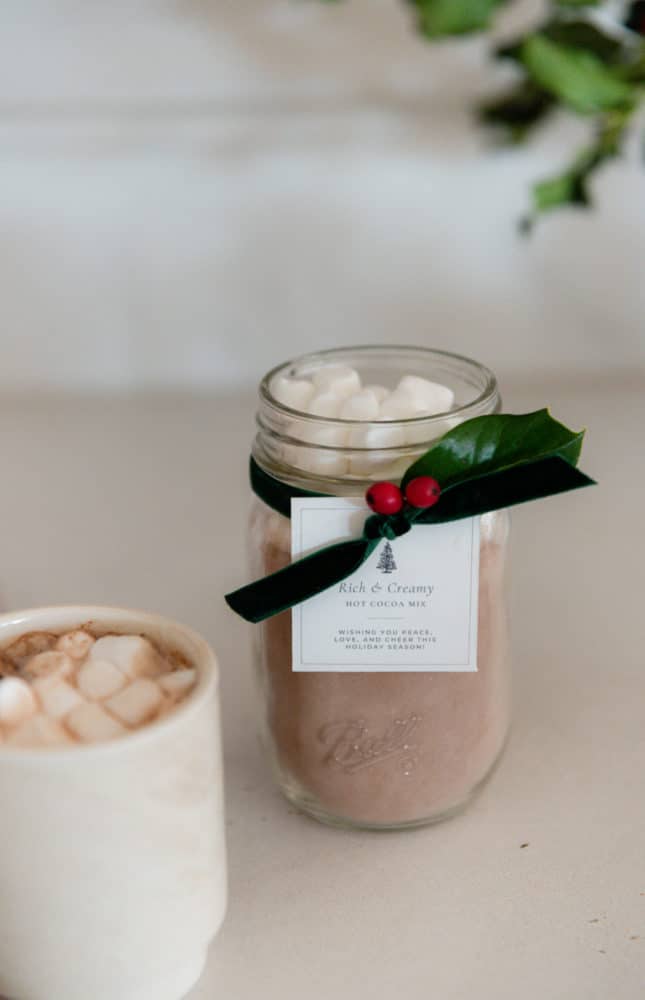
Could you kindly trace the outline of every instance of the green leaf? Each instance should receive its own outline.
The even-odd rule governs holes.
[[[480,106],[478,112],[480,119],[489,125],[506,128],[515,142],[521,140],[531,128],[540,122],[554,106],[554,98],[531,80],[523,80],[517,86],[496,98]]]
[[[520,415],[502,414],[478,417],[465,422],[447,433],[406,471],[402,486],[417,476],[429,475],[437,479],[443,490],[467,480],[536,462],[543,459],[557,457],[575,467],[579,458],[584,432],[575,432],[553,419],[547,409]]]
[[[594,55],[586,51],[557,44],[541,33],[530,37],[523,43],[521,57],[527,72],[537,83],[579,113],[590,114],[614,108],[628,107],[633,104],[634,94],[629,84],[620,79]]]
[[[590,147],[583,151],[569,168],[556,176],[537,183],[533,188],[533,203],[536,214],[566,205],[589,206],[592,202],[588,184],[595,173],[604,163],[620,154],[623,141],[627,132],[631,111],[615,111],[602,116],[596,140]],[[529,231],[533,222],[531,216],[523,221],[524,230]]]
[[[415,0],[419,13],[419,26],[422,33],[431,38],[465,34],[483,30],[487,28],[496,9],[505,0]]]
[[[473,478],[457,484],[442,491],[440,501],[433,507],[422,511],[415,518],[416,523],[440,523],[478,515],[587,486],[594,485],[594,481],[562,458],[551,457],[523,465],[519,465]]]

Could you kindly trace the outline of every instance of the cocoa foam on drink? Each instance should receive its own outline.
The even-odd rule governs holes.
[[[122,736],[168,714],[191,692],[196,680],[196,671],[178,653],[160,648],[145,636],[109,633],[100,635],[86,625],[59,635],[47,632],[29,632],[12,642],[0,653],[0,745],[30,748],[103,742]]]
[[[383,826],[420,822],[445,815],[463,804],[488,774],[501,751],[507,733],[509,713],[507,624],[503,594],[504,556],[507,514],[500,512],[482,517],[479,599],[478,672],[472,673],[294,673],[291,668],[291,614],[288,610],[263,623],[257,647],[266,699],[266,728],[284,789],[294,800],[316,814],[360,824]],[[253,570],[256,577],[273,573],[290,563],[290,528],[288,520],[257,502],[251,524]]]

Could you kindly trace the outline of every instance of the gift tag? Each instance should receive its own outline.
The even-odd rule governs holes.
[[[307,672],[461,672],[477,670],[477,642],[479,563],[479,517],[432,525],[414,525],[411,531],[391,541],[383,539],[365,563],[350,576],[317,595],[292,608],[292,640],[293,670]],[[363,498],[293,498],[291,502],[292,555],[295,560],[336,542],[359,537],[369,512]]]

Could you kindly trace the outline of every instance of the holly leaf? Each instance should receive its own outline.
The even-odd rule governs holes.
[[[419,13],[419,27],[422,33],[428,37],[433,38],[466,34],[483,30],[487,28],[497,7],[505,0],[414,0]]]
[[[630,107],[635,102],[632,87],[620,78],[596,56],[592,53],[553,42],[543,34],[535,34],[526,39],[521,48],[521,60],[531,78],[538,84],[577,112],[583,114],[592,114],[606,110]]]
[[[444,491],[460,483],[484,476],[488,476],[535,463],[550,458],[558,458],[575,467],[579,458],[584,432],[575,432],[551,417],[546,408],[532,413],[519,415],[507,414],[488,415],[471,419],[448,432],[407,470],[403,478],[402,488],[414,477],[428,475],[434,477]]]

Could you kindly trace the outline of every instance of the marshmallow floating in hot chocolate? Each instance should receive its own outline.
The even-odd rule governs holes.
[[[77,629],[59,636],[35,632],[21,637],[3,651],[0,675],[0,743],[7,747],[40,748],[109,741],[167,715],[190,693],[196,682],[196,671],[176,656],[156,647],[150,640],[139,635],[107,635],[97,638],[85,629]]]

